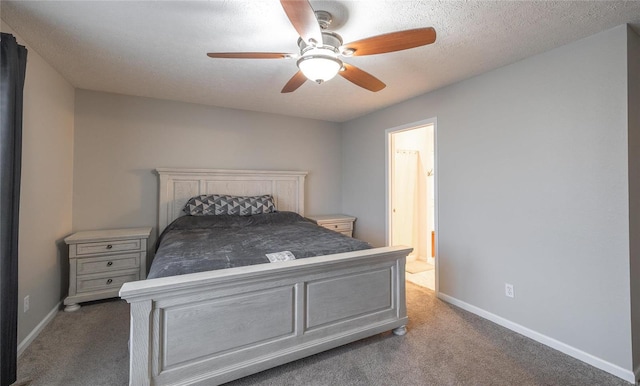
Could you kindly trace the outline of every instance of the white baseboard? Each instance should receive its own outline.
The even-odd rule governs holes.
[[[440,292],[437,296],[441,300],[459,307],[527,337],[586,363],[607,372],[633,384],[635,384],[640,372],[640,367],[634,371],[628,370],[616,365],[552,338],[535,331],[465,302]]]
[[[60,308],[62,302],[58,302],[53,308],[45,317],[19,344],[17,348],[17,356],[20,357],[25,350],[42,331],[53,319],[56,315]]]

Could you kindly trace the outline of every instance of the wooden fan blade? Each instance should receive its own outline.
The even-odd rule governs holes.
[[[246,59],[281,59],[286,58],[291,56],[293,54],[280,53],[254,52],[229,52],[225,53],[208,53],[207,56],[214,58],[223,58]]]
[[[386,85],[378,79],[372,75],[352,65],[343,62],[344,70],[339,72],[342,77],[357,85],[370,91],[375,92],[385,89]]]
[[[287,83],[282,90],[281,93],[289,93],[294,91],[300,87],[307,79],[305,75],[300,71],[298,71]]]
[[[352,56],[359,56],[393,52],[417,47],[433,43],[436,39],[436,33],[433,27],[415,29],[395,32],[367,38],[344,45],[345,50],[354,50]]]
[[[320,44],[323,42],[321,30],[313,9],[307,0],[280,0],[281,4],[290,21],[302,39],[306,42],[312,40]]]

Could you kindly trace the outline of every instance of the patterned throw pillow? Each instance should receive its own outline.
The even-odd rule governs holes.
[[[224,214],[245,216],[258,214],[275,212],[275,206],[273,202],[273,198],[269,195],[255,196],[235,196],[211,194],[213,195],[202,195],[194,197],[188,200],[183,210],[187,214],[195,216],[216,215],[224,215]]]

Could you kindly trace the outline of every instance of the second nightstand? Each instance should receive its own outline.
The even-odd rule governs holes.
[[[146,279],[146,267],[147,242],[152,228],[137,228],[105,230],[77,232],[64,239],[69,246],[69,292],[68,297],[64,299],[65,311],[75,311],[81,307],[77,303],[94,300],[117,297],[120,288],[125,282]]]
[[[343,234],[347,236],[352,237],[353,231],[353,225],[356,217],[340,214],[336,214],[332,215],[323,215],[305,216],[314,222],[318,225],[328,229],[330,229]]]

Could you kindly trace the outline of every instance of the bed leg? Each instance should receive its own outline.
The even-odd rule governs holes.
[[[407,332],[406,326],[404,325],[402,325],[392,330],[393,334],[397,335],[398,336],[402,336],[406,334]]]
[[[78,304],[76,303],[70,303],[72,304],[67,304],[64,309],[65,312],[73,312],[78,310],[82,307]]]

